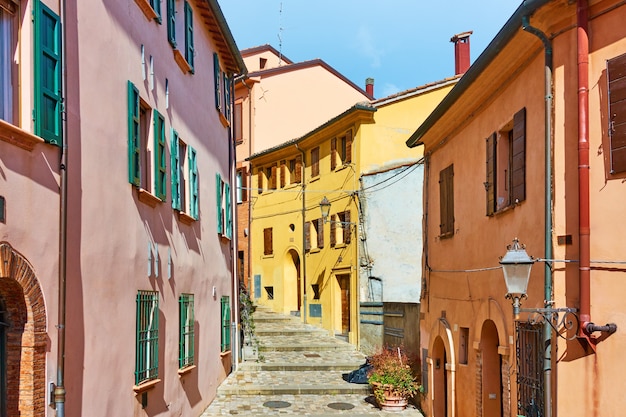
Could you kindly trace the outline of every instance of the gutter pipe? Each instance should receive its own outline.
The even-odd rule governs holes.
[[[60,193],[59,246],[58,304],[57,345],[57,367],[56,384],[54,388],[54,403],[57,417],[65,417],[65,403],[66,391],[64,385],[65,372],[66,320],[66,292],[67,258],[67,210],[68,206],[67,197],[68,192],[67,163],[67,152],[68,148],[67,131],[67,57],[66,0],[60,0],[59,4],[61,15],[62,47],[61,45],[63,79],[62,92],[63,102],[61,128],[62,142],[60,158]]]
[[[545,259],[553,259],[552,240],[552,230],[553,226],[552,215],[552,194],[553,190],[552,173],[552,121],[553,101],[552,84],[553,62],[553,51],[551,42],[544,32],[530,25],[529,16],[525,14],[522,18],[522,29],[538,37],[543,42],[545,53],[545,125],[544,129],[545,139],[544,143],[545,153],[545,179],[544,196],[545,200],[544,215],[544,253]],[[551,370],[552,364],[552,326],[543,325],[544,355],[543,367],[544,383],[544,417],[552,417],[552,374]],[[544,262],[544,308],[552,308],[553,291],[552,262]],[[555,321],[553,316],[550,321]]]
[[[305,191],[306,187],[305,178],[305,151],[300,148],[296,142],[295,145],[296,149],[301,153],[302,157],[301,169],[302,171],[301,179],[302,185],[302,252],[302,278],[303,308],[303,320],[306,325],[307,321],[307,284],[306,253],[305,249],[306,245],[305,226],[306,220],[305,216],[306,214],[306,203],[305,199],[306,195]]]
[[[617,328],[616,324],[610,323],[603,326],[597,325],[591,321],[590,306],[590,191],[590,184],[589,174],[590,170],[589,153],[589,101],[588,97],[589,87],[589,50],[588,27],[588,0],[577,0],[577,55],[578,77],[578,176],[579,198],[579,293],[580,301],[580,329],[579,336],[585,338],[594,350],[597,340],[590,337],[593,332],[604,332],[610,334],[616,332]]]
[[[241,345],[239,314],[240,301],[239,298],[239,283],[237,271],[238,224],[237,219],[237,205],[236,196],[237,192],[236,185],[236,150],[233,135],[233,129],[228,129],[229,147],[229,170],[230,184],[235,186],[230,186],[230,207],[232,223],[230,246],[231,257],[232,291],[232,296],[231,309],[232,313],[231,322],[231,337],[234,342],[231,346],[232,356],[232,362],[231,367],[235,372],[239,367],[239,356]],[[234,82],[231,82],[229,95],[231,99],[231,104],[233,123],[237,122],[234,115]]]

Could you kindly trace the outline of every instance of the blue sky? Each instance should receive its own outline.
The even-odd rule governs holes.
[[[238,47],[244,49],[269,43],[294,62],[320,58],[355,83],[363,88],[367,77],[375,78],[375,96],[379,98],[454,75],[454,50],[449,38],[458,33],[473,30],[470,40],[472,63],[477,58],[520,4],[522,0],[482,0],[478,1],[456,0],[277,0],[218,0]]]

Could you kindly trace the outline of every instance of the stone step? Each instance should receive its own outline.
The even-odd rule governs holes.
[[[289,362],[275,362],[271,363],[259,362],[248,362],[241,365],[240,369],[245,370],[268,371],[284,371],[288,372],[301,371],[342,371],[347,373],[359,368],[361,364],[354,361],[350,362],[311,363],[303,361],[299,363]]]
[[[291,329],[287,328],[283,329],[269,328],[262,328],[258,327],[255,331],[255,335],[260,337],[263,336],[267,336],[271,337],[278,336],[293,336],[306,337],[307,335],[313,337],[328,336],[328,334],[325,330],[321,329]]]
[[[354,347],[350,345],[335,345],[327,343],[311,343],[304,345],[295,341],[290,344],[289,345],[287,340],[280,343],[275,343],[272,341],[264,340],[260,339],[261,343],[259,349],[260,352],[283,352],[287,351],[300,352],[308,351],[312,352],[327,351],[343,352],[354,351]]]
[[[301,384],[294,384],[282,386],[254,385],[240,386],[220,386],[217,392],[221,395],[237,396],[250,395],[262,395],[266,396],[281,395],[328,395],[351,394],[362,394],[366,395],[371,393],[369,385],[359,384],[351,384],[347,385],[339,384],[317,384],[313,385]]]

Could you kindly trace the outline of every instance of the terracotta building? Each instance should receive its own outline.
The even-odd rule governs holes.
[[[216,0],[130,0],[94,1],[8,0],[0,2],[0,56],[2,92],[0,99],[0,416],[110,416],[199,415],[215,396],[218,384],[229,374],[237,358],[237,332],[230,331],[237,318],[234,246],[234,148],[232,140],[232,74],[246,74],[245,66]]]
[[[407,141],[409,147],[423,146],[425,161],[424,206],[425,210],[423,251],[424,279],[421,306],[421,343],[425,360],[423,410],[432,417],[585,415],[590,416],[621,415],[626,404],[622,391],[624,336],[625,257],[622,248],[624,228],[620,221],[624,205],[624,96],[622,92],[626,62],[626,5],[613,0],[535,0],[522,3],[455,87]],[[531,268],[528,290],[507,290],[499,262],[517,237],[534,260],[521,256]],[[520,257],[524,252],[515,244],[510,249]]]

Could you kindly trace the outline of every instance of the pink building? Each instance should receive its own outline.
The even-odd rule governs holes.
[[[424,145],[425,160],[424,209],[424,276],[421,307],[421,335],[424,393],[421,403],[426,414],[433,417],[574,416],[620,416],[626,406],[623,386],[626,315],[623,296],[626,292],[623,217],[625,199],[626,159],[626,113],[624,87],[626,83],[626,5],[618,0],[525,0],[442,102],[408,140],[409,147]],[[527,291],[507,289],[499,263],[515,237],[526,246],[527,254],[534,256]],[[522,304],[516,318],[513,304],[515,299]]]
[[[232,143],[232,76],[247,70],[216,0],[125,0],[97,1],[9,0],[0,2],[0,56],[2,93],[0,104],[0,416],[6,416],[181,416],[199,415],[214,398],[217,387],[237,360],[238,332],[230,330],[237,321],[234,245],[234,147]]]
[[[238,255],[238,274],[249,288],[249,246],[251,241],[250,228],[248,190],[251,184],[249,165],[246,158],[256,153],[304,135],[316,127],[324,123],[354,104],[373,99],[373,83],[371,79],[366,91],[359,87],[321,59],[316,59],[295,63],[270,45],[264,45],[247,49],[241,52],[249,73],[235,82],[235,118],[234,137],[236,145],[237,173]]]

